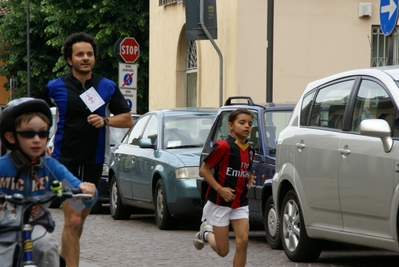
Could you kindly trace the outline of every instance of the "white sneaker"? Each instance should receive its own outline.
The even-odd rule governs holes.
[[[201,250],[205,245],[205,242],[201,239],[200,234],[200,232],[197,232],[194,237],[193,239],[193,243],[195,247],[197,250]]]
[[[200,227],[200,231],[195,234],[193,241],[193,243],[197,250],[201,250],[205,245],[207,242],[207,241],[204,236],[205,232],[209,232],[213,233],[213,229],[212,225],[206,223],[208,222],[204,221],[201,225]]]

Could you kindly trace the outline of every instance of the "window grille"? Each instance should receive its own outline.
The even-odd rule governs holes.
[[[389,53],[388,55],[389,46],[388,37],[383,34],[379,25],[372,27],[372,31],[371,50],[371,67],[386,66],[388,63],[388,59]],[[399,64],[399,29],[397,26],[392,33],[393,51],[393,65]]]
[[[188,45],[187,56],[186,69],[189,70],[197,69],[197,55],[196,42],[194,41],[189,41]]]
[[[171,4],[176,3],[182,2],[184,0],[159,0],[159,6],[163,6]]]
[[[189,41],[188,43],[186,59],[186,106],[191,107],[196,107],[197,105],[197,56],[196,41]]]

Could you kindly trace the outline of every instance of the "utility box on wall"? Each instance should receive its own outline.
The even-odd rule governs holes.
[[[370,2],[360,2],[359,5],[359,12],[358,14],[359,18],[370,17],[371,17],[372,13],[372,3]]]

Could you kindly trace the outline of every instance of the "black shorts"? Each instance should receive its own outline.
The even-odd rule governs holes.
[[[90,182],[96,185],[97,189],[98,188],[100,179],[101,179],[102,174],[103,164],[78,165],[74,164],[63,163],[61,162],[72,174],[80,180],[84,182]]]

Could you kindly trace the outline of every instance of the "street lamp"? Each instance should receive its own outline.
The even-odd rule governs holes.
[[[29,14],[30,8],[30,1],[28,0],[26,0],[26,10],[27,28],[27,69],[27,96],[30,97],[30,85],[31,81],[30,76],[30,36],[30,12]]]

